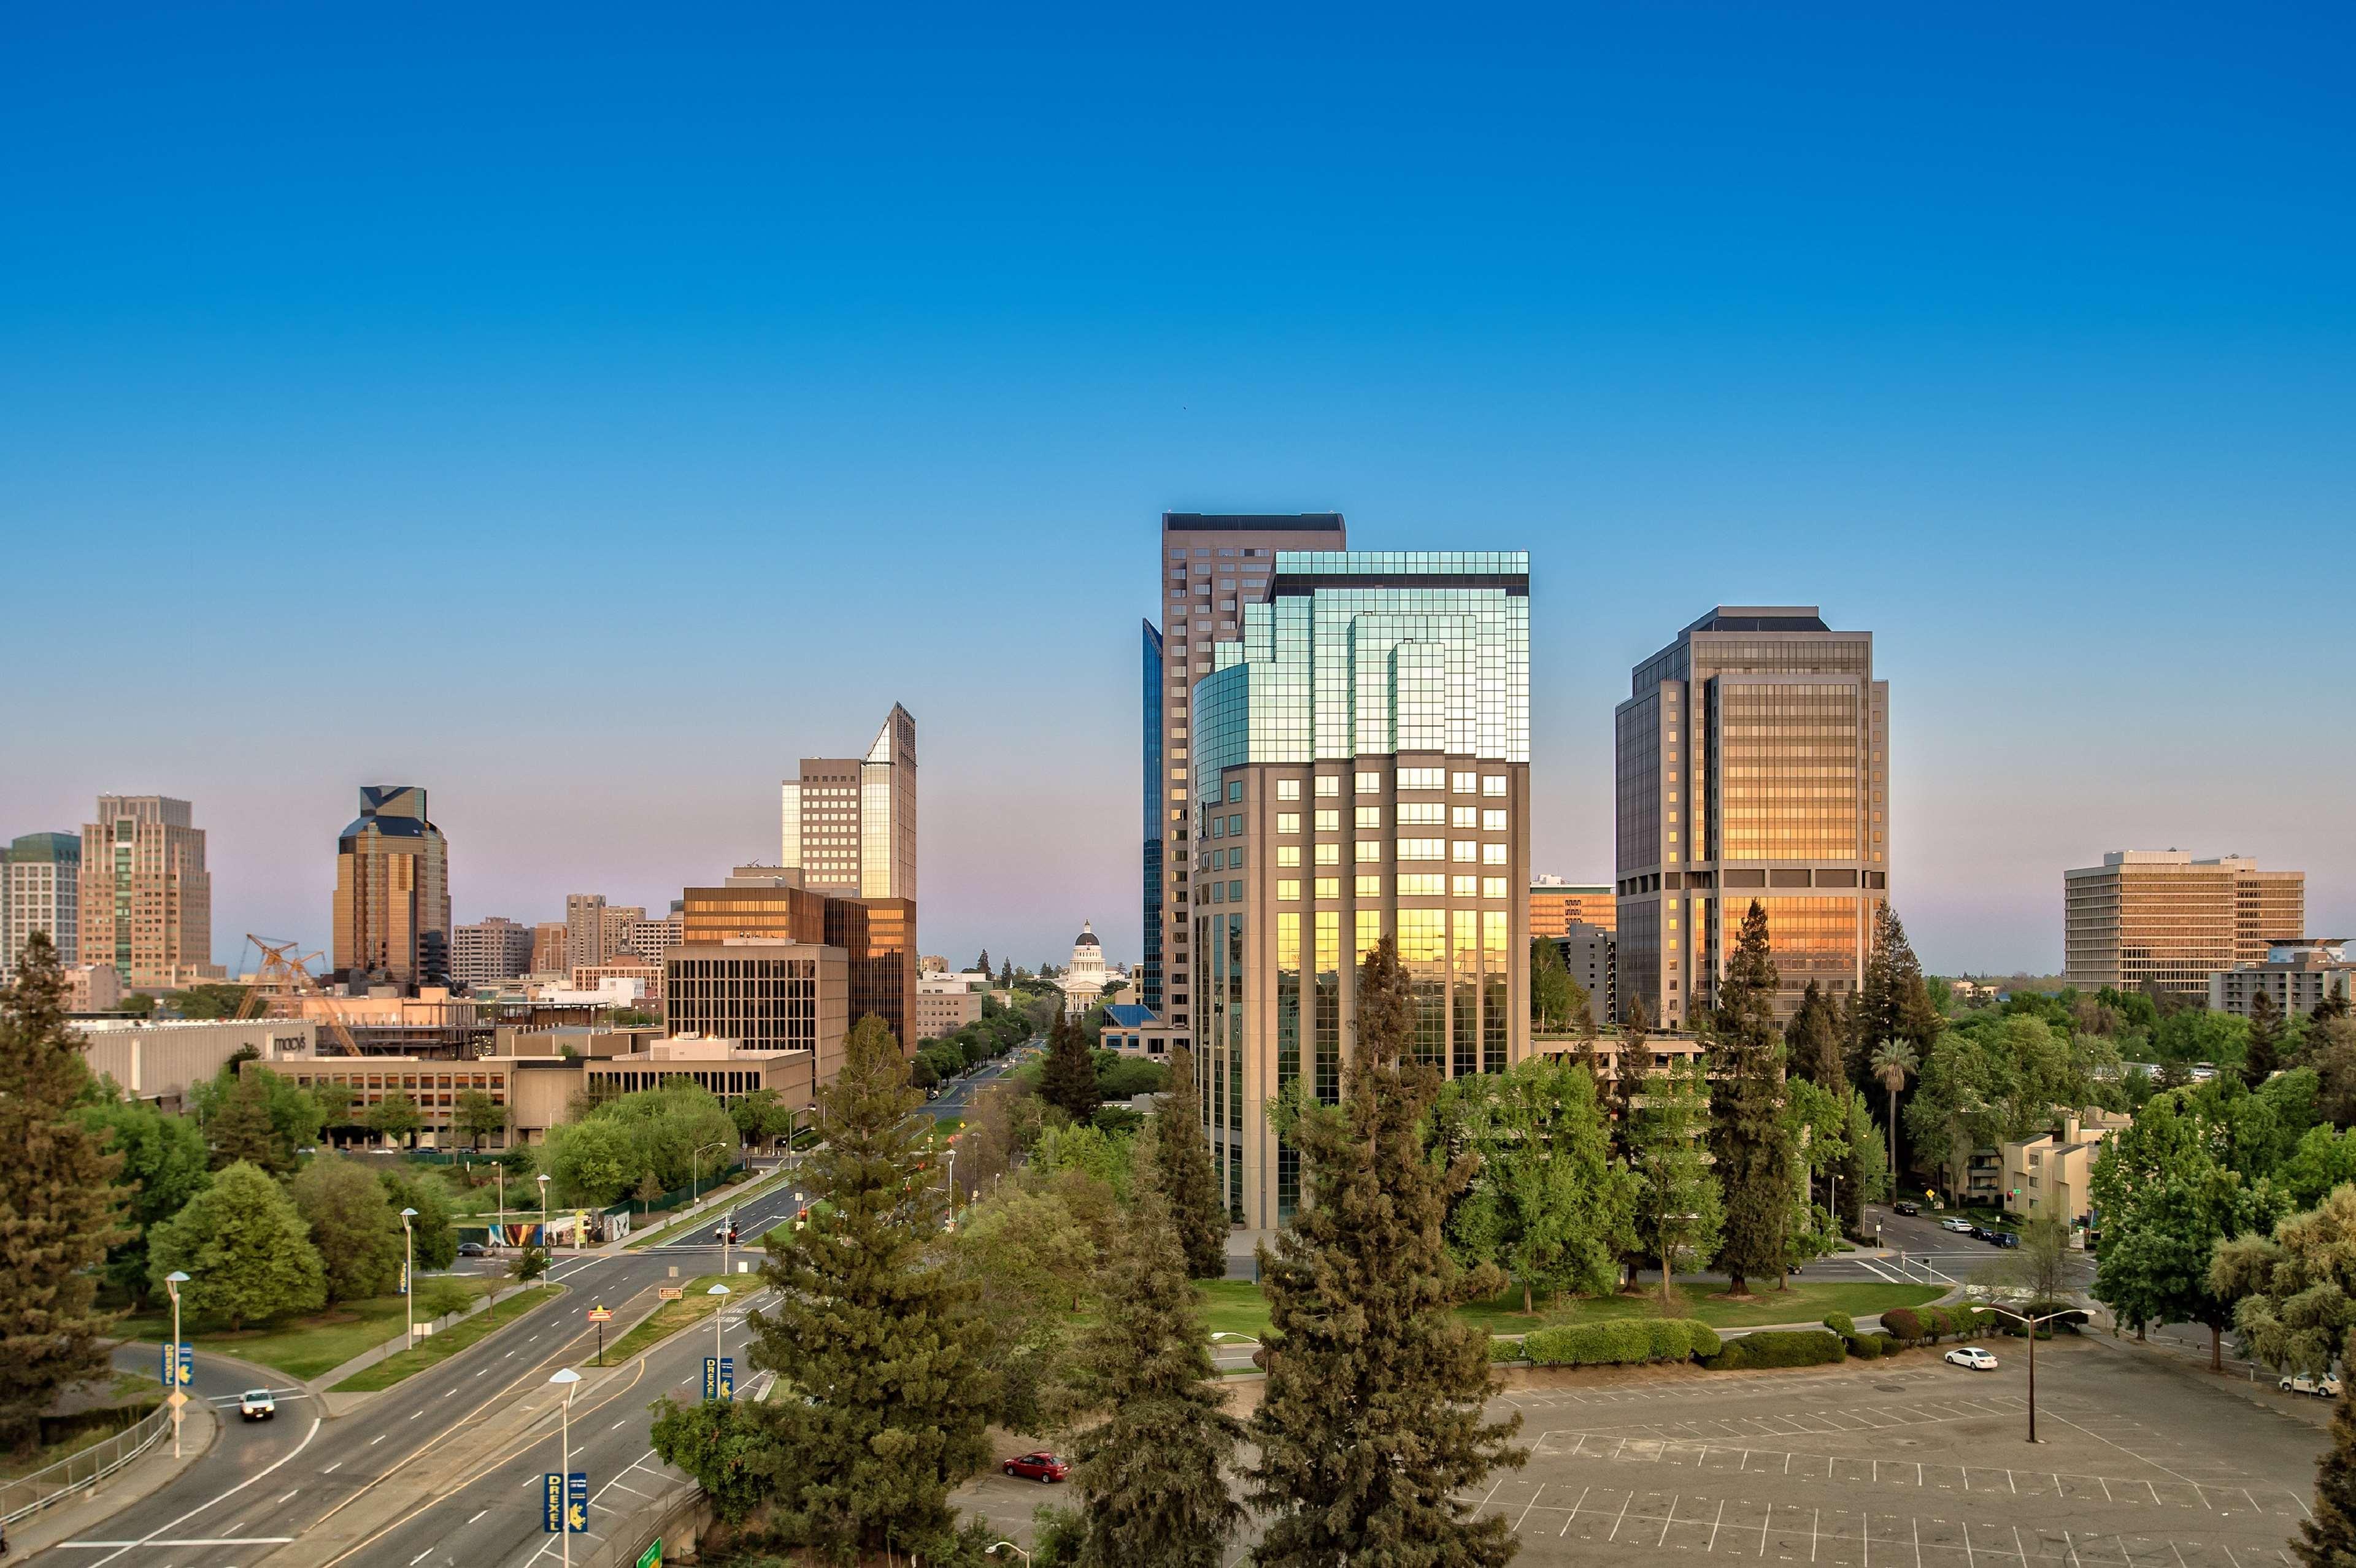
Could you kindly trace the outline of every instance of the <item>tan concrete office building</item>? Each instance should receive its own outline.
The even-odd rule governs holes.
[[[1860,986],[1878,909],[1886,899],[1892,836],[1889,799],[1888,684],[1874,677],[1872,633],[1831,631],[1815,606],[1719,606],[1681,631],[1676,640],[1632,671],[1631,696],[1615,709],[1616,1001],[1622,1013],[1639,997],[1655,1025],[1681,1023],[1715,999],[1718,980],[1752,901],[1762,904],[1779,975],[1778,1017],[1789,1019],[1812,979],[1837,1002]]]
[[[2106,852],[2101,865],[2064,871],[2064,979],[2086,991],[2107,986],[2126,992],[2153,987],[2160,992],[2206,1001],[2213,975],[2242,964],[2264,964],[2275,941],[2296,937],[2305,930],[2304,872],[2260,869],[2254,859],[2233,856],[2195,860],[2189,853],[2173,850]]]
[[[111,1079],[128,1098],[145,1100],[174,1113],[185,1111],[191,1085],[215,1076],[241,1050],[258,1051],[260,1062],[277,1071],[316,1056],[316,1029],[311,1020],[279,1019],[245,1021],[98,1019],[76,1020],[72,1029],[85,1042],[85,1062],[93,1075]]]
[[[226,976],[211,961],[211,905],[204,830],[194,828],[190,803],[165,796],[100,796],[92,822],[83,825],[80,877],[79,955],[83,963],[112,963],[125,984],[133,987],[172,988]]]
[[[452,945],[452,984],[461,989],[495,986],[521,976],[532,967],[534,934],[532,929],[505,917],[490,916],[481,922],[455,927]]]
[[[1527,890],[1530,931],[1533,937],[1559,938],[1568,935],[1574,925],[1587,925],[1608,933],[1616,930],[1616,892],[1611,884],[1569,884],[1559,878],[1541,876]]]
[[[448,985],[452,929],[446,840],[428,817],[426,790],[414,785],[372,785],[360,789],[359,816],[338,836],[337,881],[333,909],[332,964],[336,972],[354,977],[375,976],[403,987]]]
[[[850,956],[842,947],[754,936],[685,943],[672,949],[665,960],[666,1019],[672,1034],[732,1039],[747,1049],[810,1051],[819,1084],[830,1083],[841,1066],[844,1040],[851,1022]]]

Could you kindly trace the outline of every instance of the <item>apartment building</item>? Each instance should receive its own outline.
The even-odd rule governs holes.
[[[2243,964],[2210,976],[2209,1009],[2247,1017],[2257,995],[2267,995],[2278,1018],[2309,1015],[2329,998],[2356,1004],[2356,965],[2346,957],[2347,938],[2289,938],[2271,944],[2262,963]]]
[[[533,965],[534,930],[506,917],[491,916],[481,922],[455,927],[452,944],[452,985],[461,989],[497,986],[531,972]]]

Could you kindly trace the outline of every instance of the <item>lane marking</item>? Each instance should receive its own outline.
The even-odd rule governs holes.
[[[259,1481],[303,1452],[316,1436],[321,1427],[321,1418],[315,1417],[309,1430],[294,1448],[254,1475],[170,1520],[139,1541],[126,1543],[105,1558],[100,1559],[93,1568],[104,1568],[132,1548],[163,1540],[168,1531]]]

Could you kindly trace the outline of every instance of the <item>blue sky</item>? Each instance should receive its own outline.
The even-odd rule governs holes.
[[[324,942],[334,839],[364,782],[423,783],[451,840],[458,917],[552,918],[569,890],[653,904],[774,846],[775,783],[798,756],[861,747],[896,699],[920,721],[925,946],[1058,959],[1086,917],[1123,959],[1137,948],[1138,648],[1162,509],[1343,509],[1358,545],[1532,549],[1537,865],[1576,879],[1609,877],[1610,711],[1633,664],[1712,603],[1799,602],[1874,632],[1894,699],[1896,899],[1934,968],[2058,965],[2061,869],[2121,846],[2244,852],[2309,871],[2310,926],[2356,929],[2346,639],[2356,404],[2346,12],[2103,5],[1940,15],[1884,5],[1632,7],[896,11],[815,18],[781,8],[16,8],[0,38],[0,498],[9,581],[0,629],[0,834],[76,825],[102,789],[190,796],[211,834],[219,961],[250,931]]]

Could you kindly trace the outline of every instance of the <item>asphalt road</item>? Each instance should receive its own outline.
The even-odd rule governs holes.
[[[961,1118],[969,1111],[973,1096],[980,1091],[1009,1076],[1019,1059],[1014,1052],[1006,1057],[987,1061],[967,1075],[955,1080],[944,1087],[938,1098],[927,1102],[925,1107],[937,1120],[954,1116]]]
[[[275,1420],[250,1424],[230,1416],[214,1449],[172,1482],[102,1524],[30,1560],[53,1568],[250,1568],[265,1561],[391,1568],[530,1563],[553,1538],[541,1534],[540,1475],[560,1468],[550,1374],[564,1366],[588,1366],[595,1339],[582,1316],[594,1300],[617,1307],[654,1285],[719,1271],[720,1249],[701,1226],[695,1239],[627,1253],[557,1256],[548,1277],[572,1288],[478,1347],[410,1378],[343,1417],[327,1421],[300,1389],[282,1392]],[[577,1396],[573,1412],[574,1467],[591,1475],[594,1535],[631,1488],[649,1495],[648,1404],[664,1392],[697,1397],[708,1334],[672,1343]],[[741,1242],[729,1261],[759,1264],[758,1237],[797,1212],[800,1195],[789,1182],[737,1210]],[[380,1509],[392,1477],[460,1466],[428,1502],[381,1524],[354,1525]],[[246,1386],[244,1371],[198,1354],[192,1396],[230,1401]],[[537,1405],[543,1413],[519,1435],[487,1445],[469,1433]],[[723,1325],[728,1353],[739,1357],[740,1385],[748,1377],[741,1309],[732,1307]],[[129,1371],[153,1370],[156,1349],[127,1346],[117,1358]]]

